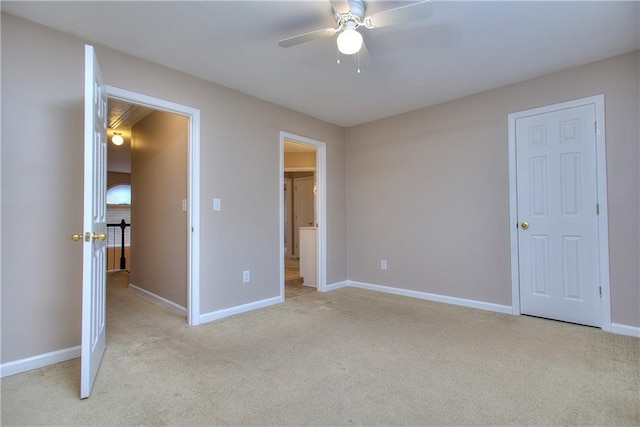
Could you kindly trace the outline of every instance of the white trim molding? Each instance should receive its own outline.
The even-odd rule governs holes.
[[[326,290],[327,292],[350,286],[349,285],[349,281],[347,280],[339,282],[329,284],[326,286]]]
[[[235,315],[258,309],[264,308],[284,302],[283,298],[280,296],[270,298],[245,304],[204,314],[201,315],[199,321],[201,324],[210,322]]]
[[[507,314],[512,314],[512,307],[498,304],[475,300],[442,295],[423,292],[379,285],[354,281],[347,281],[349,287],[352,287],[408,297],[449,304],[466,307]]]
[[[5,363],[0,366],[0,378],[2,378],[55,364],[77,358],[81,357],[81,346],[77,346],[71,347],[43,354]]]
[[[611,325],[611,332],[616,334],[640,338],[640,327],[634,326],[625,325],[621,324],[613,323]]]
[[[199,275],[200,269],[200,110],[195,108],[146,95],[107,85],[107,96],[154,109],[185,116],[189,119],[189,140],[188,145],[189,167],[188,186],[188,222],[186,231],[188,238],[187,255],[188,259],[187,274],[187,321],[189,325],[195,326],[199,324],[200,314],[200,279]]]
[[[598,220],[599,282],[601,289],[601,329],[612,333],[610,290],[609,257],[608,216],[607,187],[605,125],[605,103],[604,94],[598,95],[508,114],[509,179],[510,219],[509,227],[510,231],[511,265],[512,300],[512,314],[521,315],[518,249],[518,231],[515,226],[518,222],[517,201],[516,150],[516,120],[523,117],[592,104],[595,108],[596,132],[596,155],[597,195],[599,210]]]
[[[133,292],[149,299],[156,303],[161,305],[168,309],[174,313],[182,317],[187,317],[187,309],[174,302],[164,298],[147,290],[132,284],[129,284],[129,289]]]

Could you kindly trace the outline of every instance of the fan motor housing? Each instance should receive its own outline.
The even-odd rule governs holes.
[[[363,0],[349,0],[348,3],[349,3],[350,11],[349,13],[355,17],[357,17],[359,22],[363,19],[366,8],[366,6]]]

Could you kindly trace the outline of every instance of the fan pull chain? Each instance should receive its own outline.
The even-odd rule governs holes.
[[[338,49],[336,49],[336,54],[337,60],[336,62],[339,66],[340,62],[340,53]]]
[[[357,57],[357,72],[359,75],[361,71],[360,68],[360,53],[358,50]]]

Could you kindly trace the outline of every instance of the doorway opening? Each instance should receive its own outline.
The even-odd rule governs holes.
[[[281,131],[280,138],[280,240],[281,299],[285,299],[311,291],[325,292],[326,288],[326,150],[325,143]]]
[[[111,98],[108,102],[107,157],[107,266],[110,279],[125,275],[112,283],[126,283],[129,289],[155,301],[182,317],[187,318],[187,169],[188,123],[187,117],[145,107]],[[130,247],[133,240],[136,247]]]
[[[108,134],[110,179],[117,181],[129,181],[132,191],[130,215],[132,249],[130,254],[131,290],[147,296],[178,314],[185,316],[189,325],[199,325],[199,110],[129,91],[107,86],[107,94],[110,106],[114,106],[113,122],[110,116]],[[118,147],[112,147],[112,137],[116,132],[124,138],[124,144]],[[131,149],[132,132],[135,136],[135,146]],[[165,280],[161,277],[172,275],[177,278]],[[139,282],[154,283],[151,287]]]

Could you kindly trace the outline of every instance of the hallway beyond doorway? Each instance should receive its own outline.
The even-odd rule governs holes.
[[[285,299],[293,298],[305,294],[316,291],[316,289],[312,287],[303,285],[304,278],[300,276],[300,264],[298,259],[288,258],[285,261]]]

